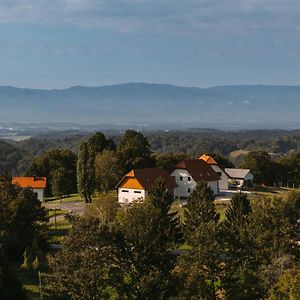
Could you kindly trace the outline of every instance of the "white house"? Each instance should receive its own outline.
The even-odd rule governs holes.
[[[248,169],[240,169],[226,168],[225,171],[230,177],[230,180],[238,187],[248,186],[252,186],[254,177],[250,170]]]
[[[16,185],[22,188],[30,188],[36,193],[37,193],[38,198],[42,203],[44,200],[44,191],[46,187],[47,181],[46,177],[13,177],[12,180],[12,184]]]
[[[189,197],[194,188],[196,187],[198,182],[203,181],[207,182],[208,186],[213,190],[214,194],[219,194],[219,182],[220,178],[210,165],[202,160],[198,159],[188,159],[182,161],[177,164],[171,175],[175,179],[177,186],[174,190],[174,197],[185,198]]]
[[[198,158],[204,161],[210,165],[218,175],[220,178],[219,182],[219,186],[220,190],[228,190],[229,186],[229,177],[227,173],[222,169],[219,167],[217,163],[211,156],[203,154],[203,155]]]
[[[168,172],[161,168],[147,168],[143,169],[136,169],[131,171],[123,177],[116,187],[118,191],[118,201],[121,203],[128,204],[136,200],[141,199],[145,199],[151,189],[157,180],[159,178],[163,179],[166,185],[166,187],[169,191],[173,192],[174,188],[177,186],[174,180],[168,173]]]

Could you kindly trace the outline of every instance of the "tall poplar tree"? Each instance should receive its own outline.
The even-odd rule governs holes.
[[[87,142],[82,142],[80,146],[77,164],[77,182],[78,192],[84,199],[86,203],[91,203],[92,199],[92,194],[95,188],[95,155],[94,148]]]

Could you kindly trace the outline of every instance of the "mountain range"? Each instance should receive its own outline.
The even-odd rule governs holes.
[[[136,126],[159,128],[203,127],[220,128],[300,128],[300,86],[239,85],[235,86],[220,86],[208,88],[183,87],[165,84],[128,83],[116,85],[95,87],[74,86],[70,88],[57,90],[28,89],[5,86],[0,86],[0,123],[73,123],[85,125],[90,124],[103,124],[115,126]]]

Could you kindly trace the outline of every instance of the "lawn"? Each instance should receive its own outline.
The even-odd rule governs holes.
[[[62,242],[67,234],[68,234],[72,226],[66,219],[66,218],[63,217],[56,220],[56,225],[55,222],[52,218],[51,221],[49,223],[50,227],[49,234],[50,235],[49,242],[51,244],[58,244]]]
[[[83,199],[77,194],[72,194],[72,195],[65,197],[62,198],[62,199],[55,197],[51,197],[45,198],[45,201],[48,202],[55,203],[59,203],[76,202],[83,202]]]

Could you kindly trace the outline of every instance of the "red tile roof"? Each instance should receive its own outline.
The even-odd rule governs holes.
[[[200,159],[187,159],[189,160],[184,160],[180,162],[176,165],[175,169],[185,169],[192,177],[196,182],[203,181],[215,181],[220,180],[220,178],[210,165],[204,161]]]
[[[167,171],[161,168],[147,168],[143,169],[135,169],[126,174],[116,187],[119,187],[126,178],[136,178],[146,191],[152,188],[158,178],[160,178],[164,180],[167,188],[172,189],[176,187],[177,185],[175,181],[169,174]]]
[[[12,182],[12,184],[17,185],[22,188],[26,188],[41,189],[45,189],[46,187],[47,180],[46,177],[13,177]]]

